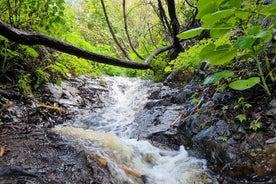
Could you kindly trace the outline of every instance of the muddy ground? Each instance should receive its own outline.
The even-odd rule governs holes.
[[[95,80],[95,84],[90,82],[86,83],[84,78],[70,80],[64,83],[64,91],[57,91],[52,85],[43,87],[35,94],[28,97],[24,97],[14,88],[0,89],[1,106],[0,111],[1,115],[0,136],[0,184],[39,183],[95,183],[113,183],[108,170],[96,161],[92,159],[85,153],[76,149],[63,141],[60,136],[51,132],[51,128],[58,124],[68,121],[73,121],[78,114],[88,113],[103,105],[99,98],[105,94],[105,87],[100,88],[97,86],[101,86],[100,81]],[[77,87],[80,91],[75,91]]]

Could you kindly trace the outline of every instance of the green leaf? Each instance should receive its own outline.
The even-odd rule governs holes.
[[[196,17],[197,19],[201,19],[204,15],[212,13],[218,10],[219,6],[219,1],[202,0],[199,0],[197,4],[198,12],[198,13]]]
[[[241,122],[245,121],[246,119],[246,115],[244,114],[240,114],[235,117]]]
[[[203,23],[203,27],[206,28],[214,26],[215,24],[225,19],[230,17],[230,16],[234,14],[235,9],[225,9],[227,10],[223,10],[217,11],[211,14],[208,14],[202,17],[201,20]]]
[[[235,11],[235,16],[240,19],[243,20],[249,19],[247,18],[250,16],[250,12],[249,11],[241,10],[240,9]]]
[[[24,49],[27,55],[33,57],[33,58],[37,58],[39,55],[37,51],[31,47],[24,45],[20,45],[21,48]]]
[[[172,70],[170,66],[166,66],[168,67],[165,67],[164,71],[167,73],[171,72]]]
[[[236,7],[234,8],[240,8],[242,3],[244,0],[225,0],[220,4],[220,8],[223,9]]]
[[[0,41],[7,41],[9,40],[5,37],[1,35],[0,36]]]
[[[216,73],[213,75],[208,77],[204,80],[204,84],[216,83],[217,82],[221,80],[222,79],[228,78],[233,76],[234,74],[234,72],[233,71],[225,70],[224,71]]]
[[[200,28],[191,29],[187,31],[181,33],[176,36],[181,39],[185,39],[192,38],[200,34],[204,29],[202,27],[198,27]]]
[[[261,10],[260,13],[266,16],[276,16],[276,2],[274,2],[268,6],[264,6]]]
[[[223,28],[225,29],[221,28],[221,29],[217,28],[214,28],[210,29],[210,34],[212,38],[218,38],[222,37],[228,33],[231,29],[227,28]]]
[[[248,28],[248,30],[247,31],[249,35],[254,35],[255,36],[259,33],[260,33],[262,28],[260,27],[262,26],[255,26]]]
[[[261,41],[265,42],[269,41],[272,37],[274,35],[270,32],[272,31],[267,31],[269,30],[265,31],[262,31],[256,35],[256,39],[257,38],[261,39]]]
[[[246,36],[241,36],[237,39],[236,44],[239,48],[246,49],[251,49],[253,46],[256,40],[256,38],[254,36],[250,35]]]
[[[244,90],[251,88],[257,84],[260,83],[260,78],[258,77],[252,77],[246,80],[238,80],[230,83],[229,86],[232,89],[241,91]]]
[[[227,63],[234,59],[237,53],[237,50],[232,47],[232,46],[227,44],[216,47],[214,43],[210,43],[212,44],[209,44],[202,49],[200,53],[200,58],[203,60],[208,60],[213,65],[222,65]]]

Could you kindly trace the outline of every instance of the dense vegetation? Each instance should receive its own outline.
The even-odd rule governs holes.
[[[203,83],[208,84],[214,83],[222,89],[227,84],[231,88],[237,90],[244,90],[259,84],[263,87],[267,95],[271,95],[268,83],[274,83],[275,79],[274,57],[275,53],[275,14],[276,4],[263,1],[242,0],[230,1],[221,0],[217,1],[195,0],[158,1],[154,2],[145,0],[121,1],[112,0],[108,1],[86,0],[45,0],[41,1],[25,0],[20,1],[14,0],[5,0],[0,2],[0,19],[14,27],[22,30],[40,32],[90,51],[118,58],[123,58],[140,62],[149,61],[154,70],[141,71],[100,64],[58,52],[42,46],[27,46],[8,41],[5,37],[0,36],[0,54],[1,82],[16,85],[27,95],[45,82],[50,81],[59,84],[63,77],[76,76],[85,74],[97,76],[105,74],[135,76],[157,80],[162,80],[170,73],[180,74],[184,76],[198,74],[201,62],[206,60],[216,67],[217,73],[207,78]],[[157,50],[167,46],[166,52],[152,54]]]

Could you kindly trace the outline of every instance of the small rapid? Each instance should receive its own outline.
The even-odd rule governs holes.
[[[143,109],[147,101],[148,92],[152,86],[151,82],[138,79],[119,77],[103,77],[102,79],[109,88],[109,97],[104,99],[105,107],[99,109],[87,116],[81,118],[70,125],[66,124],[56,127],[54,130],[59,133],[72,143],[78,147],[103,165],[107,167],[114,179],[114,183],[137,183],[166,184],[170,183],[175,184],[204,183],[206,168],[206,161],[189,156],[183,145],[177,150],[162,149],[152,145],[146,140],[138,140],[135,136],[135,131],[139,125],[135,121],[136,114]]]

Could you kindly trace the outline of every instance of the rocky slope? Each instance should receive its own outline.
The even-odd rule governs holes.
[[[178,149],[181,144],[194,156],[207,159],[210,171],[220,183],[276,183],[276,145],[275,134],[276,102],[274,93],[272,98],[264,96],[262,89],[257,87],[252,91],[239,92],[228,90],[220,90],[213,86],[204,86],[194,78],[185,85],[176,85],[179,87],[172,87],[162,84],[153,84],[149,97],[149,101],[141,112],[137,114],[136,120],[138,125],[135,137],[141,139],[148,139],[157,146],[174,149]],[[88,155],[67,144],[57,135],[49,130],[56,125],[61,123],[73,121],[79,116],[83,116],[102,106],[101,99],[107,97],[107,87],[104,81],[95,78],[81,77],[73,79],[65,80],[60,87],[49,84],[42,87],[34,96],[24,97],[14,88],[5,88],[0,90],[1,105],[0,114],[1,123],[0,128],[0,183],[114,183],[108,170]],[[256,119],[262,126],[255,131],[249,124]],[[247,121],[241,122],[235,116],[243,113],[247,116]],[[244,104],[251,104],[250,108],[243,109]],[[237,101],[243,96],[242,102]]]

